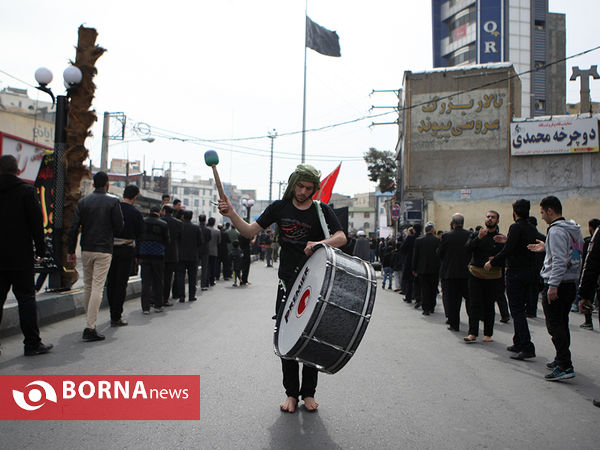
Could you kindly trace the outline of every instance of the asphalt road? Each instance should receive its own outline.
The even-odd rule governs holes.
[[[555,355],[542,318],[529,321],[538,357],[530,363],[511,360],[505,346],[512,344],[512,324],[497,323],[493,343],[464,344],[463,334],[447,331],[440,306],[434,315],[425,317],[390,291],[379,289],[371,323],[355,357],[337,375],[320,375],[316,398],[321,406],[316,414],[300,408],[295,414],[280,413],[278,405],[284,399],[279,359],[273,354],[272,337],[276,271],[258,262],[252,265],[249,288],[234,288],[222,281],[202,295],[196,303],[177,304],[162,314],[142,315],[138,299],[127,302],[125,316],[131,325],[121,328],[109,328],[108,311],[102,309],[98,327],[108,338],[100,343],[82,343],[83,316],[43,327],[42,339],[55,345],[53,353],[29,358],[22,357],[21,335],[3,340],[0,374],[199,374],[201,378],[201,419],[197,421],[10,421],[0,422],[1,449],[133,448],[311,449],[433,448],[598,449],[600,410],[592,405],[591,398],[600,395],[600,332],[579,330],[583,316],[572,314],[572,347],[577,378],[560,383],[544,382],[545,364]],[[466,332],[466,316],[463,309],[461,326]]]

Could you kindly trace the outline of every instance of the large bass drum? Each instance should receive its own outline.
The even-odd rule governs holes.
[[[288,290],[284,306],[278,311],[274,337],[275,354],[286,359],[293,359],[316,368],[320,371],[332,374],[337,372],[348,362],[355,352],[365,332],[371,318],[376,292],[376,279],[373,267],[368,263],[356,257],[349,256],[337,249],[320,243],[299,272],[294,284]]]

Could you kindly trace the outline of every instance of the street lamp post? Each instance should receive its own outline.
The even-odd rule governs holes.
[[[242,201],[242,205],[246,207],[247,215],[246,221],[249,223],[250,223],[250,215],[251,209],[255,202],[254,200],[250,198],[251,199],[242,198],[241,203]]]
[[[50,95],[54,103],[56,99],[55,136],[54,149],[54,183],[55,187],[54,202],[54,225],[52,241],[55,261],[60,269],[58,272],[50,272],[48,286],[50,290],[62,289],[62,245],[64,222],[65,169],[63,160],[66,147],[66,128],[68,120],[69,100],[70,91],[80,84],[83,76],[81,70],[75,66],[69,66],[63,73],[64,83],[67,90],[67,95],[60,95],[55,98],[51,90],[47,86],[52,80],[53,76],[50,70],[42,67],[36,70],[35,78],[39,85],[38,89]]]

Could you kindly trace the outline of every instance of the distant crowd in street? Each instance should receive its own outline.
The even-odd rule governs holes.
[[[584,239],[579,225],[563,218],[561,201],[552,195],[541,200],[539,207],[541,219],[549,226],[545,235],[538,231],[536,218],[530,214],[530,201],[523,199],[514,201],[512,223],[505,235],[500,232],[500,214],[493,210],[487,211],[482,219],[485,224],[469,230],[464,229],[465,218],[461,213],[453,214],[449,232],[436,231],[435,223],[425,223],[423,235],[421,224],[417,223],[408,228],[397,238],[368,239],[362,231],[351,237],[354,255],[381,266],[381,287],[402,294],[406,303],[411,303],[426,316],[433,314],[438,307],[436,298],[440,292],[448,331],[460,332],[460,312],[463,299],[468,317],[468,331],[464,338],[465,343],[476,343],[480,334],[480,323],[483,322],[483,342],[492,342],[497,303],[501,322],[507,323],[512,320],[514,329],[513,342],[507,348],[513,359],[524,360],[536,357],[535,347],[529,331],[528,319],[537,317],[540,296],[548,332],[556,350],[554,357],[546,366],[551,371],[544,377],[551,382],[575,377],[570,348],[569,313],[580,311],[585,319],[580,328],[593,330],[592,314],[598,311],[599,248],[594,244],[599,238],[600,218],[589,219],[588,226],[589,235]]]

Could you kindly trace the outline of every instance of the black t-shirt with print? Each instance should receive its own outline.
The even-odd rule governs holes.
[[[305,257],[304,250],[308,241],[320,241],[325,238],[318,215],[315,204],[306,210],[300,210],[293,205],[292,200],[278,200],[269,205],[256,221],[263,228],[267,228],[273,223],[277,223],[279,230],[279,241],[281,248],[281,255],[278,273],[279,278],[289,282],[295,278],[295,268],[303,263]],[[331,235],[342,229],[339,221],[330,207],[326,204],[320,204]]]

